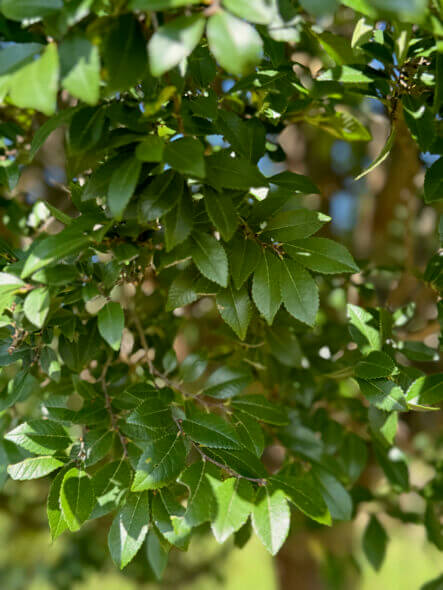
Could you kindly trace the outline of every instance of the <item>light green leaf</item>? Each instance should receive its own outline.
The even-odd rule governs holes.
[[[179,172],[198,178],[205,178],[204,147],[200,141],[191,137],[184,137],[167,143],[164,152],[164,159],[166,163]]]
[[[182,16],[173,20],[168,22],[155,31],[150,40],[148,46],[151,73],[155,76],[160,76],[177,65],[193,51],[202,36],[205,25],[205,20],[199,13],[191,16]]]
[[[93,489],[90,479],[86,472],[78,469],[74,467],[67,471],[63,478],[60,491],[60,502],[63,518],[71,531],[77,531],[88,518],[93,508],[95,500]]]
[[[243,479],[233,478],[228,478],[223,481],[209,476],[210,482],[215,496],[217,508],[216,513],[216,517],[211,523],[211,528],[215,538],[218,543],[223,543],[235,532],[240,529],[247,520],[253,508],[254,491],[251,484],[247,481]]]
[[[220,11],[209,18],[207,29],[207,36],[210,49],[223,68],[230,73],[237,75],[244,75],[250,73],[256,65],[260,62],[262,54],[262,40],[254,27],[224,11]]]
[[[308,271],[296,262],[289,259],[284,259],[281,263],[280,286],[281,293],[284,304],[288,312],[298,320],[312,326],[315,322],[316,317],[319,306],[319,299],[318,288],[316,283]]]
[[[16,294],[26,286],[24,282],[18,277],[10,273],[0,272],[0,313],[2,313],[6,307],[10,306],[14,299],[15,294]]]
[[[289,244],[285,244],[285,250],[289,256],[304,266],[316,272],[327,274],[358,272],[359,268],[348,250],[341,244],[329,239],[313,237],[301,240],[293,241]]]
[[[215,471],[212,465],[206,461],[199,461],[189,466],[181,475],[178,481],[185,485],[189,489],[189,494],[186,505],[186,511],[183,518],[190,527],[198,526],[207,521],[212,521],[217,513],[217,505],[212,488],[208,479],[208,475],[211,471]]]
[[[35,479],[43,477],[62,466],[63,466],[63,462],[51,456],[43,456],[39,457],[32,457],[15,464],[9,465],[7,471],[11,478],[15,480],[24,480]]]
[[[381,340],[379,331],[369,324],[373,321],[373,317],[369,312],[358,306],[351,304],[347,304],[347,311],[348,317],[350,324],[350,328],[351,335],[358,345],[364,354],[368,353],[374,350],[381,350]]]
[[[252,523],[255,532],[271,555],[275,555],[279,550],[285,541],[289,531],[290,521],[290,512],[285,495],[281,490],[270,491],[267,486],[259,489],[252,514]]]
[[[247,289],[244,287],[239,290],[234,289],[231,283],[226,289],[217,294],[216,299],[217,307],[222,318],[232,329],[241,340],[245,339],[248,327],[252,314],[252,306]]]
[[[197,267],[204,276],[210,280],[215,282],[223,287],[227,287],[228,279],[228,262],[225,250],[221,244],[211,235],[201,232],[194,232],[192,235],[192,242],[191,251],[193,260]]]
[[[318,212],[306,209],[296,209],[298,210],[286,211],[278,214],[268,222],[263,234],[265,236],[279,242],[289,242],[295,240],[299,240],[308,237],[319,230],[325,223],[330,221],[330,217]]]
[[[121,219],[123,213],[133,194],[138,181],[141,168],[141,162],[132,156],[126,159],[116,168],[111,177],[108,189],[107,200],[110,210],[114,218]]]
[[[113,350],[118,351],[120,348],[122,334],[124,326],[124,313],[119,303],[110,301],[100,311],[98,315],[98,329],[100,334]]]
[[[367,84],[373,82],[373,78],[369,77],[360,70],[351,66],[346,65],[340,66],[342,65],[326,70],[319,75],[316,80],[321,82],[326,81],[334,81],[346,84]]]
[[[4,438],[29,451],[36,454],[53,454],[64,449],[71,444],[71,440],[67,432],[63,426],[53,421],[44,419],[35,419],[21,424],[6,434]]]
[[[147,443],[137,465],[134,481],[132,485],[132,491],[140,491],[160,488],[172,481],[178,476],[185,466],[186,449],[182,438],[178,432],[177,435],[167,435],[155,441]]]
[[[252,2],[249,0],[223,0],[223,6],[232,13],[241,18],[257,24],[269,24],[272,20],[273,16],[277,9],[277,2],[274,0],[255,0]]]
[[[191,415],[182,421],[182,427],[185,433],[195,442],[201,445],[213,448],[240,449],[241,444],[237,434],[233,426],[219,415],[215,414],[206,414],[194,411]]]
[[[148,492],[143,492],[138,494],[130,493],[127,497],[126,502],[116,515],[111,525],[108,536],[108,546],[114,562],[121,570],[132,560],[139,550],[148,532],[149,516],[149,496]]]
[[[268,250],[264,250],[260,261],[254,273],[252,289],[252,297],[257,308],[269,325],[271,325],[275,315],[280,307],[282,301],[282,297],[280,289],[280,281],[281,263],[279,259]]]
[[[132,477],[132,471],[127,461],[122,459],[106,464],[95,472],[92,478],[92,482],[96,503],[92,512],[89,518],[98,518],[118,508],[124,494],[130,486]]]
[[[39,58],[24,66],[13,75],[10,81],[10,98],[12,103],[21,108],[28,108],[38,110],[49,116],[55,112],[58,86],[59,63],[57,50],[57,46],[53,43],[50,43]]]
[[[131,0],[129,4],[129,10],[142,10],[153,11],[170,10],[179,7],[195,4],[200,4],[200,0]]]
[[[44,287],[40,287],[31,291],[26,297],[24,304],[24,312],[28,320],[38,328],[42,328],[49,312],[50,298],[48,289]]]
[[[385,379],[374,379],[370,381],[366,381],[361,379],[357,379],[358,384],[362,393],[368,400],[372,404],[378,408],[385,411],[407,411],[407,406],[406,399],[402,389],[392,381]]]
[[[395,371],[395,364],[391,357],[382,351],[373,351],[358,363],[355,368],[355,375],[360,378],[365,379],[376,379],[389,376]]]

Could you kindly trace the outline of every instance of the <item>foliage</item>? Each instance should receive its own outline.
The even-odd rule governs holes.
[[[408,464],[414,449],[400,449],[396,437],[399,415],[436,410],[443,399],[443,375],[439,370],[439,349],[403,335],[414,320],[414,304],[392,306],[373,288],[373,273],[392,272],[367,260],[357,260],[327,232],[330,216],[307,205],[306,195],[320,195],[320,189],[305,175],[281,169],[265,175],[263,161],[280,163],[286,159],[277,136],[292,123],[351,143],[371,140],[364,112],[369,99],[384,106],[392,127],[383,150],[359,177],[365,176],[389,157],[404,124],[420,151],[438,155],[424,175],[423,202],[442,210],[441,107],[443,99],[443,29],[438,1],[356,1],[227,0],[204,3],[181,0],[1,0],[0,94],[2,99],[0,181],[2,185],[3,230],[0,281],[1,382],[0,403],[2,482],[51,476],[47,515],[53,539],[82,527],[88,520],[112,515],[108,540],[111,557],[120,569],[128,565],[145,541],[152,570],[161,576],[171,547],[187,550],[192,534],[207,522],[221,544],[232,535],[241,547],[253,530],[272,554],[278,553],[290,530],[291,512],[298,527],[320,527],[352,519],[372,501],[390,516],[407,521],[399,496],[412,489],[425,500],[426,510],[413,516],[437,547],[443,550],[441,442],[424,456],[436,475],[425,485],[411,487]],[[65,130],[68,185],[63,203],[29,202],[15,188],[52,132]],[[435,252],[425,269],[400,268],[399,273],[414,272],[419,283],[430,291],[436,316],[443,322],[441,255]],[[381,520],[371,514],[362,545],[373,568],[380,568],[389,539]],[[388,492],[380,497],[362,475],[374,460],[387,478]],[[297,60],[295,48],[321,60],[316,72]],[[353,293],[345,315],[332,302],[336,292]],[[188,355],[180,354],[186,340],[193,343]],[[352,22],[353,36],[339,33]]]

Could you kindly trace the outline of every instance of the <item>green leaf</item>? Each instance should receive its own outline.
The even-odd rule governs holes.
[[[317,194],[321,193],[319,189],[312,181],[309,177],[289,171],[285,171],[269,177],[269,182],[276,185],[293,191],[299,193],[310,194],[312,193]]]
[[[87,246],[91,238],[83,233],[83,227],[76,225],[74,221],[72,224],[57,234],[52,236],[47,237],[38,242],[30,249],[29,254],[25,262],[21,275],[22,278],[26,278],[38,270],[55,262],[58,262],[66,256],[79,252]]]
[[[263,479],[267,477],[267,473],[263,465],[257,456],[244,448],[240,450],[206,448],[205,451],[206,454],[226,466],[228,470],[233,470],[245,477]]]
[[[336,111],[335,113],[326,115],[305,116],[305,121],[312,125],[325,131],[335,137],[342,140],[351,142],[356,141],[363,141],[367,142],[371,140],[372,136],[370,132],[355,116],[348,112],[340,111]]]
[[[200,0],[130,0],[129,10],[144,10],[155,11],[170,10],[179,7],[196,4],[200,4]]]
[[[160,488],[166,485],[177,477],[185,466],[186,449],[182,438],[179,433],[176,435],[167,435],[162,438],[146,444],[144,451],[138,462],[133,484],[132,491],[140,491]]]
[[[254,0],[254,2],[250,2],[249,0],[223,0],[224,7],[232,13],[241,18],[257,24],[269,24],[272,20],[276,8],[276,4],[275,0]]]
[[[90,479],[87,473],[74,467],[67,471],[64,476],[61,486],[60,493],[60,504],[63,517],[70,531],[77,531],[88,518],[93,508],[95,500],[93,489]]]
[[[300,368],[302,365],[302,352],[299,341],[295,333],[290,327],[281,323],[267,330],[267,340],[271,355],[279,361],[283,366]]]
[[[426,171],[424,182],[424,199],[426,203],[432,203],[443,199],[443,158],[439,158]]]
[[[190,16],[183,16],[173,20],[162,26],[152,35],[148,45],[151,73],[155,76],[160,76],[180,63],[184,58],[188,57],[199,42],[205,26],[205,20],[201,15],[198,14]]]
[[[420,377],[413,382],[409,387],[406,393],[406,399],[410,402],[416,404],[433,404],[438,403],[443,400],[443,373],[438,373]]]
[[[262,41],[259,35],[253,26],[233,16],[227,12],[221,10],[209,18],[207,28],[207,36],[210,49],[222,67],[230,73],[237,75],[244,75],[250,73],[256,65],[260,62],[262,54]]]
[[[38,328],[42,328],[49,312],[50,298],[48,288],[43,287],[32,290],[26,297],[23,309],[28,320]]]
[[[386,448],[374,441],[374,449],[376,458],[384,473],[391,484],[402,491],[408,491],[409,487],[409,473],[406,458],[403,452],[397,447]]]
[[[213,373],[211,375],[206,382],[204,391],[205,395],[219,399],[227,399],[240,393],[251,381],[251,376],[249,372],[243,369],[238,369],[222,366]]]
[[[182,307],[191,303],[192,303],[198,299],[198,294],[195,287],[195,278],[192,274],[184,273],[177,276],[171,284],[168,294],[168,297],[166,305],[166,311],[172,311],[178,307]]]
[[[219,191],[223,188],[250,190],[251,187],[260,187],[267,186],[268,182],[258,169],[256,165],[241,157],[232,157],[227,150],[222,150],[210,156],[206,157],[206,170],[207,182]]]
[[[317,487],[324,499],[329,510],[331,517],[335,520],[349,520],[352,518],[353,506],[352,498],[348,492],[338,480],[329,472],[319,467],[314,467],[313,472],[314,478],[319,487]]]
[[[378,166],[383,162],[384,162],[389,155],[394,143],[396,135],[396,128],[397,127],[393,126],[386,142],[383,148],[379,154],[371,164],[364,170],[360,174],[355,177],[355,180],[359,180],[371,172]]]
[[[234,289],[231,283],[226,289],[217,294],[216,299],[217,307],[222,318],[232,329],[241,340],[245,339],[248,327],[252,314],[252,306],[247,289],[244,287],[239,290]]]
[[[125,90],[136,84],[143,76],[147,67],[147,57],[146,40],[140,25],[134,14],[124,14],[115,19],[105,42],[103,56],[108,76],[108,87],[112,92]]]
[[[228,262],[225,250],[221,244],[211,235],[201,232],[194,232],[192,235],[192,241],[191,252],[193,260],[200,272],[207,278],[223,287],[227,287],[228,279]]]
[[[170,408],[162,398],[153,397],[148,399],[141,404],[127,416],[126,421],[131,424],[135,424],[152,428],[160,428],[162,429],[171,425],[172,421],[171,411]]]
[[[60,47],[60,59],[63,67],[63,61],[64,53],[69,53],[70,68],[65,74],[62,80],[62,86],[73,96],[78,98],[88,104],[93,105],[98,103],[100,92],[100,55],[97,47],[91,44],[88,40],[83,37],[73,37],[75,38],[65,40]]]
[[[167,565],[169,552],[169,547],[165,548],[164,543],[161,542],[158,533],[152,528],[150,528],[147,535],[146,542],[146,550],[148,562],[155,575],[156,579],[160,581],[162,578]]]
[[[63,426],[53,421],[44,419],[35,419],[21,424],[6,434],[4,438],[29,451],[36,454],[53,454],[64,449],[71,444],[71,440],[67,432]]]
[[[322,524],[331,525],[331,516],[328,508],[313,478],[306,474],[298,477],[294,477],[287,475],[279,475],[273,476],[270,480],[273,486],[281,490],[292,503],[302,512],[312,519]]]
[[[167,143],[164,152],[164,159],[166,163],[179,172],[198,178],[205,178],[204,148],[202,144],[199,140],[189,137],[184,137]]]
[[[7,471],[11,478],[15,480],[25,480],[41,478],[47,475],[62,466],[63,466],[63,462],[51,456],[43,456],[39,457],[32,457],[15,464],[9,465]]]
[[[48,522],[50,529],[52,542],[69,527],[64,519],[60,506],[60,491],[64,476],[66,472],[65,470],[61,470],[52,481],[47,501],[47,512]]]
[[[358,272],[359,268],[350,253],[343,245],[331,240],[324,238],[313,237],[301,240],[293,241],[289,244],[285,244],[285,250],[289,256],[305,267],[316,272],[327,274]]]
[[[13,379],[9,379],[7,386],[0,393],[0,412],[2,412],[17,402],[24,401],[35,391],[39,389],[39,383],[36,378],[29,374],[27,370],[22,370],[17,373]]]
[[[254,491],[251,484],[247,481],[243,479],[233,478],[228,478],[223,481],[210,477],[210,481],[216,501],[217,510],[215,519],[212,520],[211,527],[214,536],[218,543],[224,543],[232,534],[240,529],[247,520],[253,508]]]
[[[254,418],[267,423],[280,426],[288,424],[288,419],[284,410],[261,395],[252,394],[233,399],[231,403],[232,407],[245,413]]]
[[[185,189],[177,204],[170,212],[166,214],[163,220],[165,228],[165,232],[166,250],[169,251],[186,240],[193,229],[193,203],[191,198],[187,189]]]
[[[142,193],[138,205],[139,211],[139,215],[141,222],[150,222],[160,217],[170,211],[180,199],[183,193],[184,187],[183,178],[172,170],[168,170],[162,174],[154,177],[146,189]]]
[[[276,555],[286,539],[289,531],[290,521],[290,513],[285,494],[279,490],[271,491],[266,486],[259,489],[252,514],[252,523],[255,532],[271,555]]]
[[[36,154],[42,146],[50,134],[56,129],[62,125],[69,122],[75,111],[75,109],[68,108],[58,113],[43,123],[37,130],[33,136],[29,153],[29,160],[32,161]]]
[[[317,284],[309,273],[300,265],[296,262],[289,259],[285,259],[281,261],[280,287],[282,299],[287,310],[293,317],[311,326],[314,325],[319,306],[319,297]]]
[[[110,301],[100,311],[98,315],[98,329],[100,334],[113,350],[118,351],[120,348],[122,334],[124,326],[124,313],[119,303]]]
[[[339,461],[343,465],[349,479],[353,483],[357,481],[366,465],[368,457],[367,447],[363,439],[351,432],[349,432],[345,437],[340,452]]]
[[[340,65],[322,72],[315,80],[322,82],[325,81],[334,81],[346,84],[367,84],[373,82],[373,78],[366,75],[363,71],[348,65]]]
[[[213,448],[240,449],[241,444],[234,427],[220,416],[216,414],[206,414],[198,412],[193,412],[190,416],[182,421],[182,427],[185,433],[195,442],[201,445]]]
[[[382,351],[373,351],[358,363],[355,368],[355,375],[360,378],[365,379],[376,379],[389,376],[395,371],[395,364],[391,357]]]
[[[70,454],[73,459],[82,458],[83,462],[83,467],[87,467],[95,464],[106,456],[111,449],[114,438],[114,432],[108,429],[104,430],[98,428],[89,430],[81,440],[72,446]]]
[[[226,110],[219,110],[216,124],[225,138],[231,145],[234,150],[249,161],[256,163],[262,156],[265,149],[265,127],[256,119],[250,119],[244,120],[234,113]]]
[[[18,277],[10,273],[0,272],[0,313],[2,313],[6,307],[10,306],[14,299],[15,294],[19,292],[26,286],[24,282]]]
[[[362,545],[365,556],[376,571],[379,571],[383,563],[385,556],[388,537],[383,527],[380,523],[376,516],[372,515],[371,516],[363,534]]]
[[[368,400],[372,404],[378,408],[385,411],[403,411],[407,410],[406,398],[402,389],[392,381],[385,379],[374,379],[370,381],[366,381],[361,379],[357,379],[358,384],[362,393]]]
[[[42,50],[44,46],[39,43],[16,43],[10,42],[8,45],[1,49],[0,54],[0,75],[2,76],[7,73],[11,73],[27,63],[29,63],[34,56]]]
[[[148,135],[146,139],[137,145],[135,152],[136,157],[140,160],[144,162],[160,162],[163,160],[163,156],[165,144],[164,140],[160,137],[155,135]]]
[[[278,214],[269,221],[264,231],[263,235],[279,242],[289,242],[295,240],[299,240],[308,237],[319,230],[325,223],[330,221],[330,217],[320,213],[306,209],[296,209],[298,210],[287,211]]]
[[[139,550],[148,532],[149,516],[149,492],[143,492],[138,494],[132,493],[128,494],[125,504],[119,511],[115,517],[111,525],[108,536],[108,545],[111,556],[115,564],[122,569],[132,560]]]
[[[242,412],[236,412],[232,419],[236,426],[237,432],[241,443],[245,448],[253,453],[260,458],[263,453],[265,445],[264,434],[262,429],[259,423],[248,415]]]
[[[41,57],[24,66],[13,75],[10,81],[10,98],[12,103],[17,106],[24,109],[28,108],[38,110],[49,116],[55,112],[58,86],[59,62],[56,44],[52,43],[47,45]]]
[[[236,288],[240,289],[256,268],[260,260],[261,254],[261,249],[256,241],[245,239],[237,235],[236,234],[228,246],[228,255],[230,266],[230,270],[233,281]]]
[[[373,317],[369,312],[358,306],[352,304],[348,304],[347,307],[348,318],[351,324],[350,331],[353,338],[361,348],[361,350],[364,354],[372,351],[381,349],[381,343],[380,334],[378,330],[370,325],[370,322],[373,321]]]
[[[132,471],[127,461],[121,459],[107,464],[102,467],[95,472],[92,478],[92,482],[96,503],[92,512],[90,518],[98,518],[118,508],[123,496],[130,486],[132,477]]]
[[[63,8],[63,4],[62,0],[2,0],[0,8],[5,17],[12,20],[19,21],[26,19],[40,19],[51,15]]]
[[[220,194],[213,190],[207,189],[205,192],[205,196],[204,200],[207,213],[212,222],[219,232],[224,241],[228,241],[232,238],[237,228],[239,221],[238,216],[231,197],[227,194]]]
[[[199,461],[189,466],[181,475],[178,481],[185,485],[189,489],[189,494],[186,505],[186,511],[183,518],[190,527],[198,526],[207,521],[212,521],[217,513],[217,505],[212,488],[207,475],[211,473],[213,466],[206,461]]]
[[[108,205],[114,218],[121,219],[124,211],[135,190],[138,180],[141,168],[141,162],[137,159],[133,157],[129,157],[122,162],[114,171],[110,179],[107,196]]]
[[[254,273],[252,289],[252,296],[257,309],[266,320],[269,325],[271,325],[275,315],[280,307],[282,301],[282,297],[280,289],[280,281],[281,263],[279,259],[268,250],[264,250],[260,261]]]

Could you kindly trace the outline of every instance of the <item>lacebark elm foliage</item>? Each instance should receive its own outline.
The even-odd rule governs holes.
[[[197,0],[1,0],[0,5],[0,54],[2,223],[0,289],[0,373],[1,481],[50,477],[47,515],[53,539],[82,527],[88,520],[113,514],[108,537],[111,556],[118,567],[125,568],[146,541],[152,569],[161,576],[171,547],[186,549],[195,528],[208,522],[218,543],[233,535],[240,546],[253,530],[271,553],[276,555],[289,533],[291,513],[305,526],[330,526],[353,517],[375,500],[380,511],[405,521],[399,495],[412,489],[425,499],[426,510],[415,515],[436,547],[443,550],[441,445],[423,457],[435,471],[427,485],[410,488],[408,462],[415,451],[396,447],[397,424],[402,413],[434,411],[443,399],[443,375],[439,371],[439,350],[401,336],[414,314],[413,304],[393,308],[363,294],[347,306],[347,315],[335,312],[330,300],[334,289],[362,289],[372,262],[356,261],[344,245],[325,236],[330,216],[306,207],[305,195],[318,195],[320,190],[309,177],[280,167],[265,176],[263,162],[285,161],[277,136],[288,124],[314,128],[347,142],[369,142],[368,106],[378,100],[389,117],[390,133],[379,156],[358,174],[360,179],[381,164],[395,147],[399,125],[405,125],[420,151],[435,154],[421,190],[424,202],[441,210],[442,172],[443,28],[438,0],[383,1]],[[67,184],[63,201],[31,203],[20,193],[20,179],[53,131],[65,134]],[[388,540],[380,518],[371,515],[362,544],[373,567],[380,568]],[[431,292],[441,325],[442,256],[436,253],[417,277]],[[368,463],[376,462],[386,478],[388,493],[380,497],[362,475]],[[194,352],[178,360],[175,349],[189,327]],[[298,62],[296,50],[318,59],[317,71]],[[271,450],[277,448],[282,452],[276,466]],[[326,345],[332,354],[318,355]]]

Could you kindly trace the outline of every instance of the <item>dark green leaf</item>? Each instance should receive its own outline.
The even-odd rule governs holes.
[[[296,262],[289,259],[285,259],[281,262],[280,287],[281,295],[285,306],[288,312],[298,320],[311,326],[314,325],[319,305],[319,299],[318,288],[316,283],[308,271]]]
[[[275,315],[280,307],[282,301],[282,297],[280,289],[280,281],[281,263],[279,259],[268,250],[264,250],[260,261],[254,273],[252,289],[252,297],[257,308],[264,317],[269,325],[271,325]]]
[[[121,341],[124,324],[124,313],[119,303],[113,302],[108,302],[100,311],[98,315],[98,329],[102,337],[109,345],[113,350],[118,351],[120,348]]]
[[[261,395],[248,395],[233,399],[231,403],[234,408],[248,414],[248,415],[261,421],[275,425],[284,425],[288,423],[288,419],[284,410]]]
[[[194,232],[192,235],[192,243],[191,252],[193,260],[197,267],[204,276],[210,280],[215,282],[223,287],[227,287],[228,279],[228,262],[225,250],[221,244],[211,235],[200,232]]]
[[[78,469],[74,467],[67,471],[63,478],[60,491],[60,504],[63,518],[71,531],[79,530],[83,522],[87,520],[93,508],[95,500],[93,489],[90,479],[86,472]]]
[[[384,528],[380,523],[376,516],[372,514],[364,532],[362,542],[363,550],[368,560],[376,571],[380,569],[384,560],[388,538]]]
[[[245,339],[248,327],[252,314],[252,306],[247,289],[244,287],[239,290],[234,289],[231,283],[226,289],[218,293],[216,297],[216,304],[222,318],[232,329],[241,340]]]
[[[186,451],[183,439],[179,433],[176,435],[166,435],[161,438],[149,443],[144,447],[144,451],[138,462],[133,484],[132,485],[132,491],[140,491],[161,488],[177,477],[184,468],[186,455]]]

